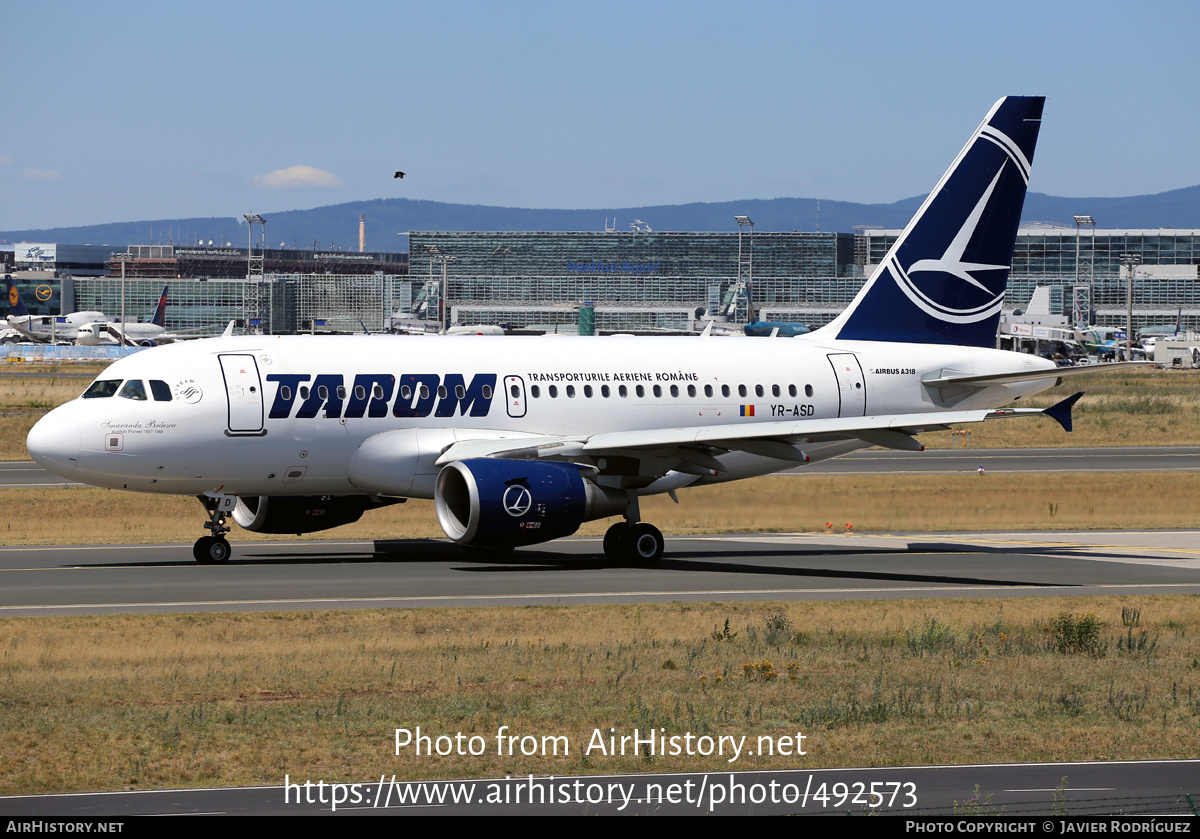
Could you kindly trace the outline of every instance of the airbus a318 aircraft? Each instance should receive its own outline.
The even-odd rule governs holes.
[[[79,398],[52,411],[31,430],[26,443],[34,460],[57,475],[98,486],[142,492],[197,495],[206,508],[208,534],[194,544],[198,562],[223,562],[230,555],[226,517],[252,531],[300,534],[351,523],[373,508],[411,498],[432,498],[445,535],[466,547],[509,549],[571,535],[585,521],[620,515],[603,540],[606,556],[619,563],[650,564],[661,558],[665,543],[659,530],[639,517],[640,496],[763,475],[875,445],[918,451],[917,433],[1003,417],[1048,414],[1070,429],[1070,409],[1079,394],[1047,410],[999,407],[1051,387],[1065,371],[1037,357],[993,349],[1043,107],[1043,97],[1008,97],[995,104],[849,308],[824,328],[787,340],[684,337],[516,337],[418,341],[382,336],[254,336],[207,339],[147,350],[112,364]]]

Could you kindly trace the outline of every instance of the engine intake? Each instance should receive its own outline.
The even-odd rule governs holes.
[[[584,477],[583,468],[567,463],[479,458],[450,463],[442,469],[435,484],[434,499],[439,522],[446,535],[457,543],[474,547],[508,548],[539,543],[573,534],[583,522],[623,513],[629,503],[625,493],[599,486]]]

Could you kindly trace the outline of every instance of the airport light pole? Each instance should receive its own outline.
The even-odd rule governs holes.
[[[739,228],[738,245],[738,278],[734,302],[734,323],[739,322],[739,303],[738,296],[743,295],[748,298],[750,286],[752,282],[753,234],[753,228],[754,224],[748,216],[738,214],[735,218]],[[743,229],[749,227],[749,242],[746,248],[746,255],[743,257],[742,237]],[[747,321],[751,319],[749,301],[747,300]]]
[[[263,280],[265,256],[264,252],[256,261],[253,256],[253,228],[255,224],[261,225],[262,239],[265,248],[265,219],[257,213],[242,214],[248,225],[247,275],[248,281],[257,276],[258,280]],[[257,261],[258,271],[256,276],[254,269]]]
[[[1095,243],[1095,221],[1091,215],[1075,215],[1074,219],[1077,228],[1076,245],[1075,285],[1073,291],[1073,302],[1077,304],[1081,282],[1087,283],[1088,289],[1088,312],[1083,313],[1083,323],[1076,323],[1077,326],[1085,326],[1090,319],[1090,311],[1094,295],[1093,290],[1093,265],[1091,251],[1085,271],[1081,262],[1081,229],[1087,225],[1092,231],[1092,251],[1094,251]],[[1077,321],[1081,319],[1077,317]]]
[[[506,256],[511,252],[511,248],[507,246],[499,246],[493,251],[492,270],[492,274],[495,275],[495,257],[500,255],[501,269],[501,274],[504,274],[506,270]]]
[[[1136,266],[1140,265],[1142,260],[1140,255],[1132,253],[1124,253],[1120,255],[1121,265],[1128,271],[1127,286],[1127,318],[1126,361],[1132,361],[1132,339],[1133,283]]]
[[[449,328],[450,309],[447,299],[448,286],[447,269],[448,263],[456,261],[455,257],[442,253],[438,246],[429,246],[432,269],[432,261],[438,261],[441,265],[441,278],[439,286],[439,305],[442,310],[439,317],[439,331],[444,334]]]

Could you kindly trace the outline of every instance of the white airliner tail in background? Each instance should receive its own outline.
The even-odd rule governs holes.
[[[1000,407],[1053,386],[1063,372],[1044,359],[992,349],[1042,113],[1041,97],[1010,97],[995,104],[850,308],[825,328],[787,340],[696,337],[505,337],[487,341],[381,336],[228,336],[150,349],[113,364],[76,400],[49,413],[28,435],[29,452],[44,468],[77,481],[133,491],[197,495],[205,505],[208,534],[193,549],[199,562],[225,561],[229,555],[227,518],[252,531],[305,534],[354,521],[375,507],[410,498],[432,498],[444,533],[464,546],[505,550],[570,535],[585,521],[620,515],[604,539],[604,551],[614,562],[655,563],[664,551],[662,534],[640,518],[639,497],[776,472],[872,446],[919,450],[918,433],[996,418],[1048,414],[1069,429],[1073,397],[1046,411]]]

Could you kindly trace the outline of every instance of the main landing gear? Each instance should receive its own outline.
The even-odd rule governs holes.
[[[193,546],[193,556],[199,564],[217,564],[227,562],[232,550],[224,535],[232,530],[226,524],[226,514],[235,502],[235,498],[223,496],[214,498],[202,494],[199,498],[209,516],[209,521],[204,523],[204,528],[210,531],[211,535],[199,538]]]
[[[665,545],[664,537],[659,529],[648,523],[640,522],[640,512],[636,495],[631,495],[631,502],[626,514],[626,520],[612,525],[605,534],[603,541],[603,547],[606,558],[613,563],[638,567],[651,567],[657,565],[663,556]]]

